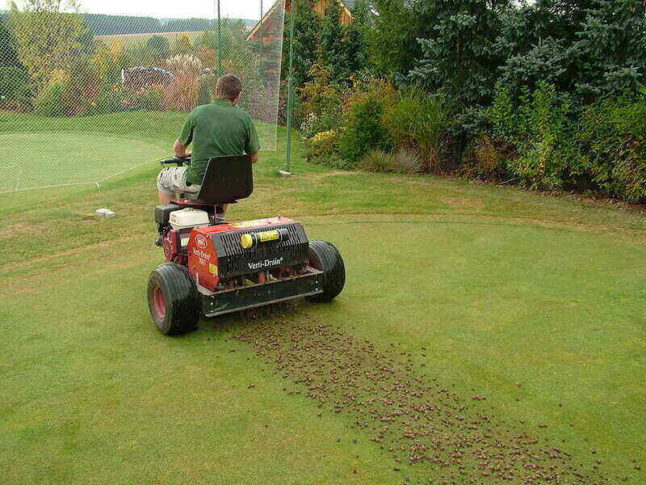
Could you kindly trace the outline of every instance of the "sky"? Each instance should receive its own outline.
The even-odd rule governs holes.
[[[161,18],[216,17],[216,0],[79,0],[81,12],[94,13],[149,16]],[[260,19],[260,0],[220,0],[221,8],[222,17]],[[262,0],[264,13],[270,8],[275,0]]]

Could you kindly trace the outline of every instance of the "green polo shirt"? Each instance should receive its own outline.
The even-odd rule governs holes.
[[[211,158],[221,156],[228,156],[257,153],[261,149],[255,127],[250,115],[245,111],[224,99],[218,99],[214,103],[197,107],[190,114],[178,139],[182,145],[193,144],[191,164],[187,174],[187,183],[200,185],[208,162]]]

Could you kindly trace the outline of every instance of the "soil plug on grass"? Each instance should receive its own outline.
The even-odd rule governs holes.
[[[330,326],[314,323],[276,322],[262,322],[241,332],[235,338],[247,343],[253,351],[280,370],[284,377],[303,387],[304,393],[321,408],[338,416],[348,415],[370,442],[390,452],[398,463],[410,463],[411,476],[427,477],[432,474],[437,480],[437,465],[446,468],[452,480],[480,483],[485,476],[491,482],[510,481],[520,483],[533,483],[544,481],[575,483],[609,483],[594,468],[585,473],[572,467],[574,459],[565,452],[557,453],[549,446],[534,438],[517,424],[511,425],[482,410],[486,397],[475,394],[461,396],[444,386],[436,390],[432,384],[438,378],[421,378],[410,366],[410,354],[402,352],[399,359],[377,350],[373,344],[355,339]],[[290,395],[301,390],[289,390]]]

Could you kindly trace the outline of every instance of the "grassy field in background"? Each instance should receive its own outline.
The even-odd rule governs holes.
[[[126,47],[138,43],[144,42],[149,38],[153,36],[161,36],[167,38],[170,42],[174,42],[182,36],[187,35],[192,42],[201,35],[204,31],[187,31],[185,32],[174,32],[152,33],[123,34],[101,35],[95,36],[108,44],[115,43],[119,43]]]
[[[597,464],[611,482],[643,483],[646,460],[642,441],[646,428],[645,394],[646,220],[644,214],[568,197],[549,197],[512,188],[494,187],[445,178],[338,172],[303,163],[298,140],[292,178],[278,177],[285,149],[264,155],[255,170],[255,195],[231,208],[229,218],[239,220],[282,214],[302,220],[310,237],[333,241],[345,258],[348,274],[347,290],[330,305],[301,304],[283,323],[322,322],[386,351],[394,346],[445,386],[463,396],[485,395],[494,415],[511,423],[523,421],[537,438],[558,441],[580,464]],[[203,320],[198,331],[181,338],[162,337],[150,321],[144,295],[148,274],[163,258],[154,244],[155,166],[148,164],[104,183],[100,190],[85,186],[0,194],[0,320],[5,348],[0,366],[0,474],[7,483],[272,483],[402,483],[406,475],[393,471],[394,461],[345,415],[322,411],[303,394],[285,393],[285,378],[231,334],[254,329],[232,317]],[[125,147],[166,151],[183,119],[156,112],[70,119],[44,119],[29,132],[64,134],[72,152],[90,153],[96,136],[123,137]],[[24,139],[0,122],[4,150],[21,151]],[[118,213],[114,219],[96,220],[92,211],[105,205]],[[115,154],[101,151],[94,157],[109,165]],[[431,482],[440,474],[430,467],[422,469]]]

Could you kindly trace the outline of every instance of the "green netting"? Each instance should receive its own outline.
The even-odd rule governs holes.
[[[0,143],[3,153],[0,162],[0,192],[83,183],[97,183],[146,163],[153,163],[168,152],[187,114],[198,105],[212,102],[217,78],[224,73],[236,74],[242,79],[244,89],[239,105],[250,113],[256,122],[263,150],[276,150],[276,141],[284,12],[284,1],[250,0],[190,1],[174,7],[144,0],[114,3],[88,0],[86,5],[68,5],[59,0],[27,0],[11,11],[0,15]],[[150,126],[160,128],[154,137]],[[113,13],[116,8],[123,9],[118,16]],[[159,139],[167,138],[161,147]]]

